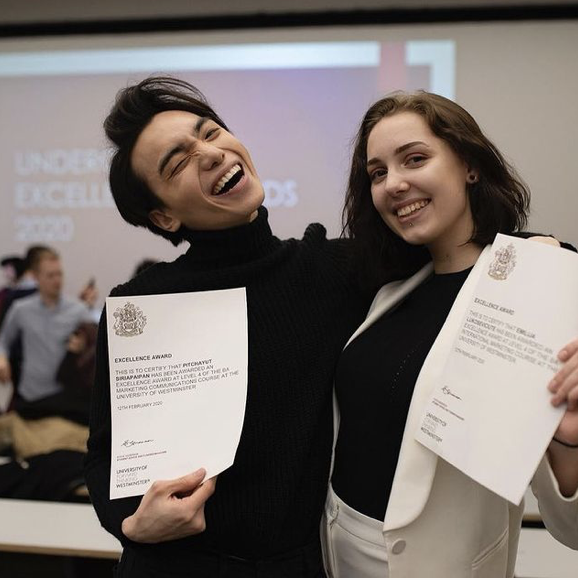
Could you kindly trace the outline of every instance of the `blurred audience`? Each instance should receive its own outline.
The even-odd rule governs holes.
[[[82,322],[68,338],[67,351],[57,371],[56,378],[62,390],[57,393],[29,402],[21,399],[15,407],[21,418],[28,419],[40,419],[48,417],[57,416],[81,425],[88,425],[90,401],[90,395],[94,379],[95,367],[96,341],[98,325],[93,322]]]
[[[56,377],[59,366],[65,356],[70,335],[84,322],[92,322],[93,318],[87,306],[79,300],[67,297],[62,295],[63,272],[59,256],[55,251],[49,248],[45,248],[36,253],[30,264],[37,286],[37,292],[30,296],[18,299],[8,311],[0,332],[0,381],[5,382],[12,380],[12,372],[9,356],[11,346],[21,337],[23,353],[22,370],[19,384],[17,388],[16,399],[30,402],[61,392],[62,388]]]
[[[14,256],[5,257],[2,261],[2,268],[10,281],[11,268],[13,272],[13,277],[4,290],[2,299],[0,303],[0,327],[13,302],[21,298],[31,295],[37,291],[37,283],[33,269],[38,257],[42,255],[46,250],[51,250],[47,246],[39,245],[34,245],[29,248],[25,257],[21,258]]]
[[[37,258],[45,251],[51,249],[43,245],[35,245],[29,247],[24,258],[11,257],[15,275],[12,284],[6,288],[0,308],[0,329],[8,311],[14,302],[37,292],[37,282],[33,272],[33,266],[36,262]],[[11,370],[11,378],[14,385],[18,385],[22,360],[22,349],[21,338],[19,335],[10,347],[9,359]],[[10,274],[9,268],[7,273]]]
[[[97,304],[98,296],[98,291],[96,287],[96,282],[95,278],[91,278],[88,282],[82,289],[79,294],[79,299],[84,303],[85,303],[91,314],[91,318],[95,323],[99,322],[101,311]]]
[[[35,283],[26,283],[30,296],[13,299],[0,331],[0,381],[5,382],[13,378],[13,366],[7,355],[20,337],[23,351],[22,372],[11,411],[0,417],[0,454],[9,456],[10,460],[0,466],[0,497],[51,500],[78,500],[77,490],[83,487],[82,467],[88,433],[88,413],[95,366],[95,349],[97,326],[88,306],[95,308],[97,294],[94,279],[80,293],[85,302],[62,295],[63,272],[58,253],[47,247],[37,248],[31,254],[30,267]],[[8,275],[8,289],[16,288],[16,276],[12,279]]]
[[[1,261],[2,273],[4,280],[4,285],[0,290],[0,327],[5,309],[5,305],[10,298],[15,288],[16,284],[21,277],[24,271],[24,260],[17,256],[6,256]]]

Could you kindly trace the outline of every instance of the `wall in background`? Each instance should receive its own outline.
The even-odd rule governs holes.
[[[455,49],[455,99],[472,113],[489,135],[519,170],[533,190],[532,230],[555,234],[560,238],[578,244],[575,221],[578,210],[578,198],[573,172],[578,111],[574,104],[578,88],[578,20],[563,21],[499,22],[382,26],[311,27],[224,31],[94,35],[54,37],[6,38],[0,41],[0,55],[24,51],[83,50],[88,49],[300,42],[372,42],[396,44],[419,41],[453,41]],[[68,290],[74,292],[92,275],[96,276],[103,296],[115,284],[128,278],[137,259],[148,256],[170,260],[177,252],[163,241],[123,224],[111,209],[104,220],[94,213],[94,225],[99,233],[110,231],[109,242],[114,244],[115,252],[102,251],[102,239],[90,234],[90,244],[55,243],[64,256],[68,272]],[[365,102],[358,100],[353,110],[335,120],[335,125],[345,128],[340,135],[342,152],[338,159],[328,159],[324,162],[336,178],[322,193],[332,196],[330,202],[319,204],[319,188],[304,188],[299,193],[302,199],[312,201],[292,208],[271,207],[272,226],[283,236],[300,236],[306,223],[321,220],[333,236],[339,232],[339,217],[349,153],[349,141],[364,110],[378,94],[371,93]],[[247,129],[257,124],[262,103],[258,91],[230,94],[220,90],[219,75],[215,74],[203,89],[240,137],[252,149],[258,169],[276,158],[279,168],[276,175],[261,175],[282,182],[292,180],[291,170],[282,171],[283,149],[287,144],[283,128],[271,119],[262,129],[261,139],[271,145],[266,149],[258,147]],[[100,125],[117,89],[148,74],[142,70],[131,74],[117,76],[111,84],[103,85],[103,97],[98,106],[83,108],[82,99],[70,100],[65,108],[72,114],[89,120],[94,130],[91,147],[104,148]],[[41,90],[33,89],[30,108],[21,108],[15,117],[5,105],[1,108],[0,121],[4,128],[10,123],[12,132],[2,131],[4,141],[20,131],[30,131],[39,109],[34,103],[45,105],[52,99],[48,77]],[[319,97],[321,103],[335,98],[335,88],[329,76],[326,83],[308,95],[299,91],[299,106],[303,112],[301,166],[312,172],[318,171],[319,162],[312,163],[307,151],[320,152],[317,141],[307,137],[307,107],[305,99]],[[75,123],[55,114],[49,124],[64,142],[74,140]],[[266,106],[279,111],[279,119],[297,103],[289,91]],[[28,243],[5,237],[9,229],[2,227],[0,245],[5,253],[22,250]],[[231,118],[231,102],[240,100],[247,113],[244,119]],[[14,205],[14,193],[11,185],[4,193],[2,203]],[[297,212],[301,206],[308,209],[296,220],[288,220],[288,214]],[[80,76],[76,94],[82,95],[83,85]],[[4,79],[0,91],[0,100],[6,96]],[[14,159],[2,161],[13,169]]]

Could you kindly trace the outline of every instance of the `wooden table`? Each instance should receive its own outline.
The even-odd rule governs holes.
[[[92,505],[57,502],[0,499],[0,551],[19,552],[54,555],[118,559],[122,550],[120,542],[101,527]]]

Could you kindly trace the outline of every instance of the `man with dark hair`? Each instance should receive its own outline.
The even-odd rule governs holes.
[[[150,216],[152,211],[162,207],[163,203],[159,195],[146,180],[143,175],[134,169],[132,156],[134,147],[142,132],[156,114],[168,111],[181,111],[193,114],[200,120],[207,120],[228,132],[227,126],[206,101],[204,95],[194,87],[177,79],[166,77],[153,77],[142,82],[133,90],[124,92],[105,121],[104,126],[107,136],[117,148],[112,160],[109,175],[111,189],[118,209],[124,219],[132,225],[144,227],[177,245],[185,240],[186,228],[173,231],[158,225]]]
[[[110,187],[120,213],[131,224],[144,227],[176,244],[187,240],[190,249],[172,263],[157,263],[129,282],[114,289],[112,296],[146,295],[246,287],[249,351],[247,404],[242,434],[233,467],[201,485],[205,472],[191,456],[191,467],[199,470],[175,480],[155,482],[143,497],[110,500],[111,409],[106,321],[102,316],[97,348],[97,370],[93,395],[86,479],[101,524],[123,542],[124,550],[117,572],[120,576],[291,576],[308,577],[324,575],[319,543],[319,523],[327,489],[332,445],[332,383],[335,364],[344,343],[364,315],[368,305],[361,301],[351,282],[348,245],[342,240],[327,241],[322,225],[309,225],[302,240],[280,240],[271,233],[263,203],[264,190],[248,152],[196,89],[185,82],[170,78],[151,78],[121,91],[104,127],[116,149],[110,167]]]
[[[32,274],[37,268],[39,263],[42,259],[48,255],[56,255],[53,249],[47,246],[43,245],[33,245],[28,248],[25,258],[25,267],[27,272]]]
[[[37,283],[38,292],[13,303],[3,323],[0,334],[0,382],[6,382],[12,380],[12,370],[9,358],[11,347],[21,338],[23,357],[20,381],[18,387],[18,396],[26,401],[34,401],[59,392],[62,388],[56,377],[58,368],[65,355],[68,338],[80,323],[90,321],[90,315],[85,305],[79,301],[62,296],[63,273],[59,256],[54,250],[44,247],[41,251],[37,252],[30,264]]]

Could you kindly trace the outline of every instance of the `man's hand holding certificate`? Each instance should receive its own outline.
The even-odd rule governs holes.
[[[477,284],[451,351],[441,382],[434,390],[425,411],[416,439],[475,480],[514,503],[519,504],[532,477],[562,418],[564,407],[552,407],[547,386],[561,364],[556,357],[559,350],[578,334],[578,254],[522,239],[498,235],[492,249],[480,258]]]
[[[248,350],[245,288],[219,291],[113,298],[107,298],[107,318],[111,392],[112,433],[110,499],[144,494],[154,481],[179,478],[200,468],[206,469],[206,477],[211,478],[232,465],[242,429],[247,391],[247,372]]]

